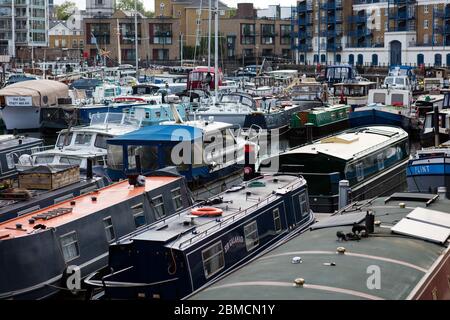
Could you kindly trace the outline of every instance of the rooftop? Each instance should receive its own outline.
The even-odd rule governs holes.
[[[160,187],[181,178],[179,177],[151,176],[153,177],[146,177],[145,187],[134,187],[129,185],[128,181],[124,181],[113,184],[98,191],[83,195],[40,210],[35,211],[7,221],[0,224],[0,240],[10,239],[11,238],[25,236],[37,231],[33,228],[40,224],[45,224],[46,228],[57,227],[64,224],[118,204],[149,191]],[[37,219],[34,224],[29,224],[29,219],[41,215],[58,212],[63,214],[47,220]],[[16,227],[19,223],[23,227],[19,229]],[[76,205],[71,205],[72,200],[76,202]],[[96,202],[90,198],[96,196]]]
[[[448,225],[449,219],[450,201],[425,194],[397,194],[392,197],[360,202],[342,214],[322,221],[311,227],[312,231],[307,231],[191,297],[195,299],[234,299],[247,300],[251,299],[290,300],[333,299],[367,299],[371,300],[388,299],[412,299],[421,281],[440,257],[449,250],[447,241],[443,244],[421,239],[419,235],[409,236],[392,232],[391,228],[402,220],[412,223],[420,221],[438,221],[435,216],[441,218],[440,224]],[[382,225],[375,226],[375,232],[357,241],[339,241],[337,235],[339,231],[346,233],[352,231],[353,222],[363,220],[367,210],[371,210]],[[374,269],[379,268],[381,282],[379,288],[371,288],[368,284]],[[294,286],[294,279],[304,278],[304,286]],[[345,247],[345,254],[337,254],[337,247]],[[291,261],[295,257],[301,257],[301,263],[296,264]],[[430,222],[422,225],[432,226]],[[405,203],[404,208],[398,203]]]

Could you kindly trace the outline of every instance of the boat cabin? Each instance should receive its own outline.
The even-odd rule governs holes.
[[[353,106],[361,106],[367,104],[368,100],[369,91],[377,88],[377,83],[368,81],[356,81],[354,82],[345,82],[337,83],[333,85],[333,92],[335,103],[344,103]],[[344,99],[344,102],[339,100]]]
[[[205,89],[209,88],[211,90],[215,90],[215,68],[213,67],[207,68],[209,67],[196,67],[189,73],[187,83],[187,90],[198,89]],[[221,70],[219,67],[218,82],[219,87],[222,85],[223,75]]]

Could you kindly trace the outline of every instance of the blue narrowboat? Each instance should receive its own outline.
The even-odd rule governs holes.
[[[109,251],[109,266],[102,272],[94,273],[87,277],[86,283],[95,288],[104,288],[104,298],[121,299],[179,299],[200,289],[238,267],[302,231],[314,221],[314,215],[308,205],[308,195],[306,182],[301,176],[291,175],[269,175],[248,181],[199,205],[186,209],[170,218],[162,220],[112,244]],[[158,203],[154,200],[153,205],[158,211]]]

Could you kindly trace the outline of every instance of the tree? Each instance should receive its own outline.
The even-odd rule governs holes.
[[[120,10],[134,10],[135,6],[135,0],[119,0],[117,2],[116,8]],[[136,0],[137,1],[136,5],[137,11],[141,13],[145,16],[149,18],[153,17],[154,13],[145,9],[143,1],[139,0]]]
[[[76,9],[77,8],[76,3],[75,3],[71,1],[68,1],[60,5],[55,5],[55,10],[57,19],[60,20],[67,20],[73,13]]]

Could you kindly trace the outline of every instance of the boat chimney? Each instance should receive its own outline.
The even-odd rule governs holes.
[[[439,196],[439,198],[444,199],[448,199],[447,196],[447,188],[442,186],[437,188],[437,193]]]
[[[439,138],[439,111],[438,106],[435,106],[434,109],[433,121],[434,125],[435,144],[435,147],[438,147],[440,143]]]
[[[365,221],[365,225],[368,232],[369,233],[374,233],[374,221],[375,223],[374,217],[375,217],[372,211],[370,210],[368,210],[366,214]]]
[[[251,144],[247,143],[244,147],[244,181],[248,181],[255,177],[255,165],[256,159],[255,150],[255,146]]]
[[[93,163],[92,158],[88,158],[87,160],[86,171],[86,177],[88,180],[92,179],[93,175]]]
[[[140,155],[135,155],[136,168],[137,172],[139,175],[142,174],[142,169],[141,164]]]
[[[338,209],[342,209],[343,208],[349,204],[350,193],[351,191],[348,180],[343,180],[339,181],[339,190]]]
[[[307,143],[312,143],[313,139],[312,128],[313,130],[313,124],[309,122],[305,124],[306,129],[306,133]]]

